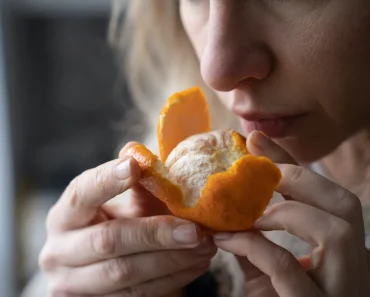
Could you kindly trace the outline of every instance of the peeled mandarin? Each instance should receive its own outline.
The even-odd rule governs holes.
[[[144,187],[156,197],[165,203],[169,209],[175,216],[196,222],[215,231],[240,231],[250,229],[255,221],[262,215],[273,195],[274,191],[281,179],[281,171],[269,158],[252,156],[247,150],[245,138],[234,130],[224,130],[210,131],[210,120],[207,103],[203,94],[199,88],[193,88],[176,94],[170,98],[160,115],[158,127],[158,138],[161,158],[154,155],[151,151],[141,144],[137,143],[128,148],[126,154],[130,155],[137,160],[142,170],[140,182]],[[199,101],[200,109],[196,108]]]

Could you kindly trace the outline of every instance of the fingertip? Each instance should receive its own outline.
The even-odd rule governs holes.
[[[205,240],[205,236],[204,236],[202,227],[198,224],[194,222],[175,217],[169,216],[165,216],[170,218],[170,222],[172,230],[172,238],[177,244],[186,246],[190,247],[194,247],[200,244]]]
[[[269,136],[260,131],[254,131],[247,137],[247,149],[252,155],[259,156],[264,156],[270,159],[275,163],[297,164],[297,163],[288,152],[284,149],[278,144],[273,141]]]
[[[221,233],[217,233],[213,234],[213,236],[214,240],[219,241],[227,240],[232,238],[234,234],[233,233],[229,233],[223,232]]]
[[[136,181],[137,180],[139,180],[141,176],[141,169],[139,163],[132,157],[129,158],[129,163],[131,174],[131,178]]]
[[[250,133],[247,138],[247,148],[249,152],[253,155],[258,156],[264,156],[266,153],[266,147],[271,141],[271,140],[267,135],[260,131],[256,130]]]

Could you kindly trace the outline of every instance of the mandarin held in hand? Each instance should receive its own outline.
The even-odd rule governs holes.
[[[272,197],[274,191],[281,179],[281,171],[269,158],[252,156],[247,150],[245,138],[233,130],[224,130],[210,131],[210,117],[206,100],[201,88],[195,87],[188,90],[174,94],[167,102],[160,115],[158,126],[158,137],[161,160],[142,144],[134,143],[127,147],[127,153],[137,160],[142,170],[140,182],[147,190],[166,204],[170,211],[176,216],[196,222],[215,231],[240,231],[249,229],[262,214]]]

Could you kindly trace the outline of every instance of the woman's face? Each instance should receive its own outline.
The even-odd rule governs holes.
[[[242,126],[246,133],[256,129],[265,132],[302,162],[312,161],[325,155],[336,147],[345,139],[357,131],[370,126],[370,0],[181,0],[180,11],[183,24],[200,60],[201,71],[204,81],[218,93],[220,99],[227,108],[240,117]]]

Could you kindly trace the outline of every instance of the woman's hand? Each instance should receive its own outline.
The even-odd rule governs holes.
[[[207,270],[210,260],[216,251],[215,246],[203,237],[199,227],[187,221],[168,216],[157,216],[133,218],[133,214],[144,209],[136,204],[134,212],[110,205],[102,205],[107,201],[137,184],[140,174],[140,168],[134,160],[121,155],[119,159],[107,163],[83,173],[72,181],[54,207],[50,210],[47,221],[47,241],[41,253],[39,262],[49,281],[50,296],[133,296],[161,296],[175,291],[189,283]],[[136,186],[135,195],[139,195],[142,189]],[[159,203],[156,207],[161,208]]]
[[[306,297],[326,296],[347,297],[369,296],[370,277],[365,246],[364,225],[360,201],[355,195],[317,174],[293,164],[294,160],[280,147],[258,132],[254,132],[248,140],[248,150],[257,155],[265,155],[278,163],[291,163],[279,166],[283,174],[282,182],[277,190],[285,197],[286,201],[273,205],[265,213],[254,225],[256,229],[264,231],[285,230],[312,245],[312,252],[309,256],[297,259],[286,250],[268,240],[258,231],[230,234],[221,234],[215,235],[215,243],[222,249],[236,254],[245,273],[246,282],[245,286],[246,296],[260,297],[269,296],[291,297],[295,296]]]

